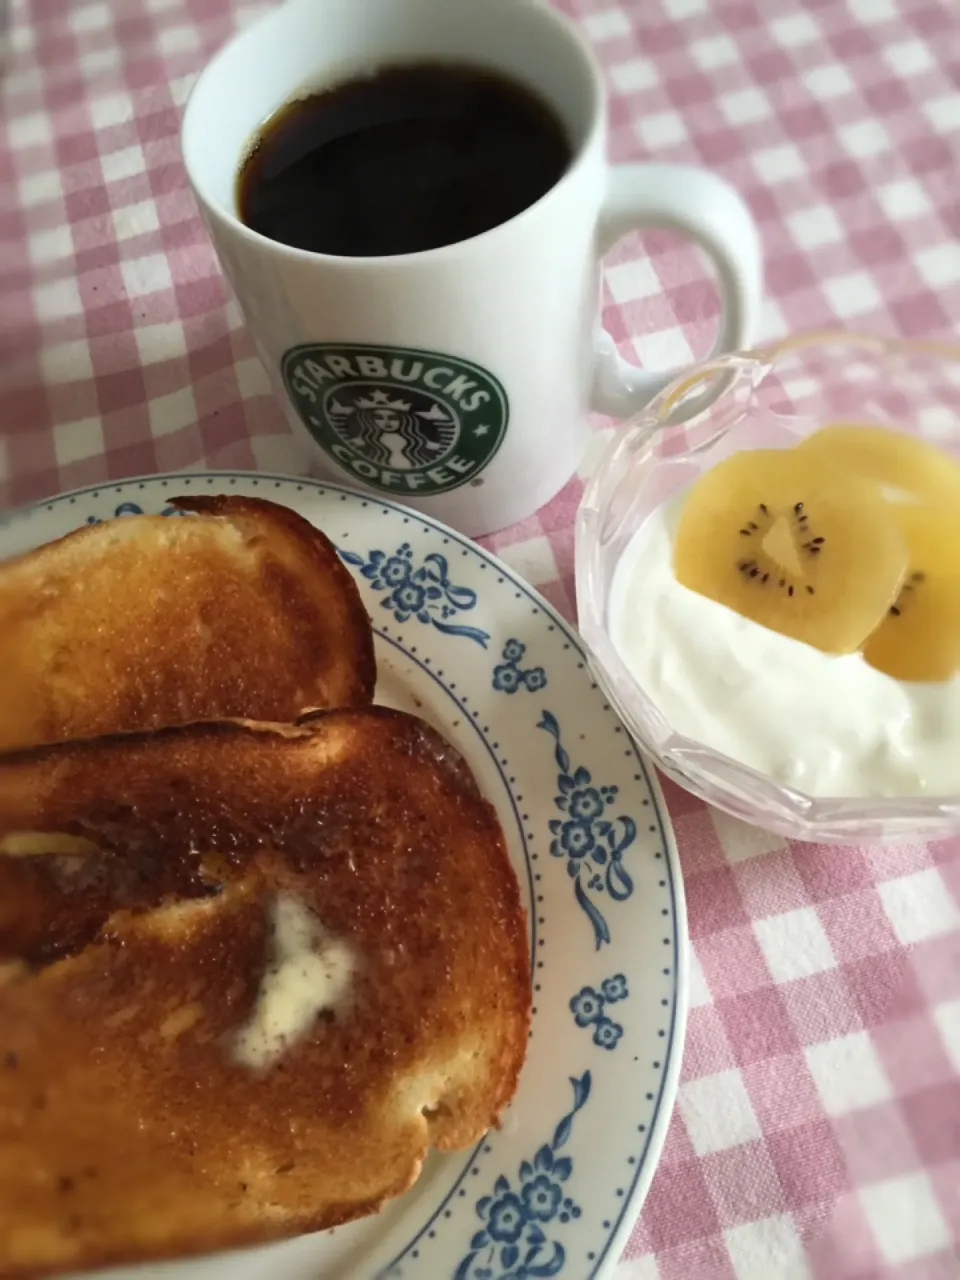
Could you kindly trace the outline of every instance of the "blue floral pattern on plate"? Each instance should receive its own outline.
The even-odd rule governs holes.
[[[513,694],[523,687],[531,692],[536,692],[544,688],[548,682],[543,666],[535,666],[524,669],[520,666],[526,652],[526,646],[518,640],[512,638],[507,641],[502,652],[502,661],[494,667],[492,684],[495,691]]]
[[[425,556],[421,565],[415,566],[412,546],[403,542],[392,555],[378,549],[371,551],[366,559],[354,552],[338,548],[341,558],[348,564],[356,568],[375,590],[388,592],[380,602],[402,624],[413,618],[424,625],[431,625],[444,634],[469,638],[486,649],[490,634],[478,628],[452,622],[448,619],[475,608],[478,599],[474,590],[451,583],[447,559],[442,554],[434,552]]]
[[[608,1016],[605,1011],[606,1006],[626,999],[629,994],[627,980],[623,974],[616,974],[602,982],[599,991],[590,986],[583,987],[570,1001],[570,1009],[577,1026],[582,1028],[593,1027],[593,1044],[610,1051],[615,1049],[623,1034],[623,1026]]]
[[[636,838],[636,823],[631,817],[622,815],[611,819],[607,814],[618,794],[617,786],[595,786],[589,770],[582,766],[575,769],[562,743],[559,722],[551,712],[544,711],[537,726],[554,737],[559,793],[554,800],[556,807],[567,814],[566,818],[549,820],[549,829],[553,837],[549,848],[552,856],[565,859],[578,904],[592,922],[597,949],[611,941],[609,924],[595,897],[606,893],[611,901],[620,903],[633,894],[633,881],[622,862],[623,855]]]
[[[135,502],[125,502],[116,506],[111,518],[119,518],[127,516],[136,516],[145,514],[143,508]],[[189,513],[168,505],[159,513],[163,516],[167,517],[176,516],[185,516]],[[91,514],[86,520],[86,524],[91,525],[101,523],[102,519]]]
[[[573,1170],[573,1160],[568,1156],[556,1156],[571,1136],[574,1116],[587,1104],[593,1082],[588,1070],[581,1077],[570,1077],[575,1104],[556,1126],[551,1142],[540,1147],[532,1160],[521,1162],[518,1180],[513,1184],[502,1173],[495,1181],[492,1195],[482,1197],[476,1204],[476,1213],[485,1225],[472,1237],[469,1251],[455,1271],[455,1280],[533,1280],[557,1275],[566,1263],[566,1248],[557,1240],[549,1237],[543,1228],[548,1224],[565,1224],[581,1216],[580,1206],[565,1193],[565,1185]],[[554,1225],[550,1231],[551,1237],[557,1234]]]

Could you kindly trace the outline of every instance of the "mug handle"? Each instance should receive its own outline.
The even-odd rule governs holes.
[[[659,164],[631,164],[611,167],[609,189],[601,213],[597,236],[598,254],[601,258],[628,232],[656,227],[675,229],[700,245],[711,259],[719,279],[722,308],[720,327],[710,359],[724,352],[748,348],[755,331],[762,295],[762,262],[759,235],[751,213],[738,193],[719,177],[696,167]],[[639,411],[680,372],[679,368],[661,371],[643,371],[619,356],[612,337],[601,327],[597,340],[597,361],[592,403],[594,410],[623,420]]]

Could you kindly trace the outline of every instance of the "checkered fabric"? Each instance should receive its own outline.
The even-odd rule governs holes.
[[[794,1280],[953,1280],[960,1266],[960,842],[840,849],[799,845],[744,827],[669,786],[667,792],[686,880],[692,947],[691,1013],[680,1098],[660,1166],[617,1280]],[[298,470],[303,466],[222,279],[187,188],[176,141],[180,111],[197,69],[232,30],[264,7],[223,0],[14,0],[0,60],[0,506],[141,472],[206,466]],[[613,158],[687,161],[713,167],[741,189],[760,226],[767,261],[763,338],[838,323],[890,334],[947,336],[960,325],[960,16],[952,0],[568,0],[609,73]],[[669,234],[651,234],[619,246],[607,274],[606,323],[626,355],[649,367],[682,363],[710,349],[719,304],[697,253]],[[572,612],[572,524],[583,481],[577,478],[543,512],[486,542],[569,616]]]

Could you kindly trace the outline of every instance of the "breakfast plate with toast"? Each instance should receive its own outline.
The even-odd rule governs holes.
[[[332,485],[260,474],[199,473],[135,480],[64,495],[7,517],[0,534],[0,1275],[13,1278],[75,1274],[144,1280],[516,1280],[601,1278],[617,1261],[653,1175],[676,1089],[685,1018],[686,920],[673,836],[658,784],[592,677],[575,633],[531,588],[479,546],[416,512]]]

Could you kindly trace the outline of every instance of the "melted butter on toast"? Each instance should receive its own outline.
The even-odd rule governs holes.
[[[349,990],[355,967],[353,952],[345,943],[326,933],[316,916],[293,894],[281,893],[274,898],[271,908],[272,950],[249,1021],[235,1036],[233,1050],[236,1061],[246,1067],[261,1070],[270,1066],[296,1041],[309,1031],[319,1014],[342,1003]]]

